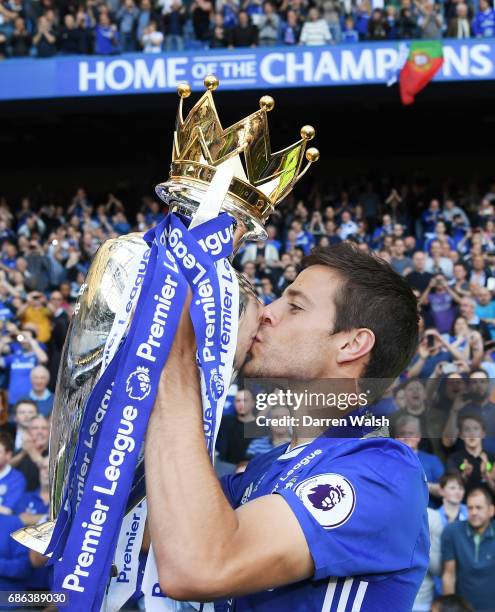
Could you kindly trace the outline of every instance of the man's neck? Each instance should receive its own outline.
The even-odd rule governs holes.
[[[283,434],[274,434],[272,437],[272,442],[273,446],[278,446],[288,441],[288,436]]]
[[[487,530],[490,525],[489,521],[488,523],[476,528],[471,525],[470,525],[472,530],[477,534],[479,535],[483,535],[483,533]]]
[[[254,414],[250,413],[243,415],[237,415],[237,419],[242,423],[246,423],[251,422],[255,420],[255,418]]]

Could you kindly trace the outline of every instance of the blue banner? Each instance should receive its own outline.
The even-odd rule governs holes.
[[[175,92],[178,84],[185,81],[189,82],[194,90],[204,91],[203,80],[207,74],[217,74],[223,90],[238,90],[376,84],[385,84],[396,70],[399,53],[399,42],[391,41],[386,43],[361,43],[353,45],[335,45],[316,47],[275,47],[256,49],[214,50],[190,51],[181,53],[143,54],[129,54],[109,57],[88,56],[59,57],[48,59],[9,59],[0,63],[0,100],[10,100]],[[435,81],[470,81],[495,79],[495,39],[452,40],[444,40],[444,64]]]

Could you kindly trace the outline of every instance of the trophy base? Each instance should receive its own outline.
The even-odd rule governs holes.
[[[12,533],[11,536],[14,540],[30,549],[44,555],[51,538],[55,524],[55,521],[47,521],[47,522],[37,525],[30,526],[22,528]]]

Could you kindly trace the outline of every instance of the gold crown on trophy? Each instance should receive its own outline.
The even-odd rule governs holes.
[[[319,151],[315,148],[306,148],[308,142],[315,137],[315,129],[307,124],[300,131],[301,139],[287,148],[275,153],[271,152],[267,115],[274,107],[275,103],[271,96],[261,96],[259,110],[226,129],[222,127],[213,98],[213,93],[220,84],[216,76],[207,76],[204,80],[206,91],[184,119],[183,114],[183,100],[191,95],[191,87],[185,83],[178,86],[180,100],[175,130],[170,178],[171,182],[188,185],[210,185],[216,171],[222,164],[233,164],[233,175],[228,192],[235,206],[263,225],[274,208],[292,189],[294,185],[305,173],[311,164],[319,159]],[[305,157],[308,163],[301,169]],[[244,165],[241,160],[241,153],[244,159]]]

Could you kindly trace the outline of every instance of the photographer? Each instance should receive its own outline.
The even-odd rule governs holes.
[[[447,333],[451,328],[453,324],[456,312],[456,304],[460,303],[460,298],[449,286],[445,277],[441,274],[436,274],[431,280],[421,296],[420,301],[420,305],[429,305],[434,325],[440,333]],[[456,357],[461,359],[463,357]]]
[[[430,328],[425,331],[423,339],[420,343],[418,349],[417,354],[413,361],[412,365],[408,370],[408,376],[411,377],[417,376],[428,377],[432,374],[436,366],[441,362],[451,362],[453,359],[465,363],[464,355],[455,344],[451,344],[440,335],[437,329]]]

